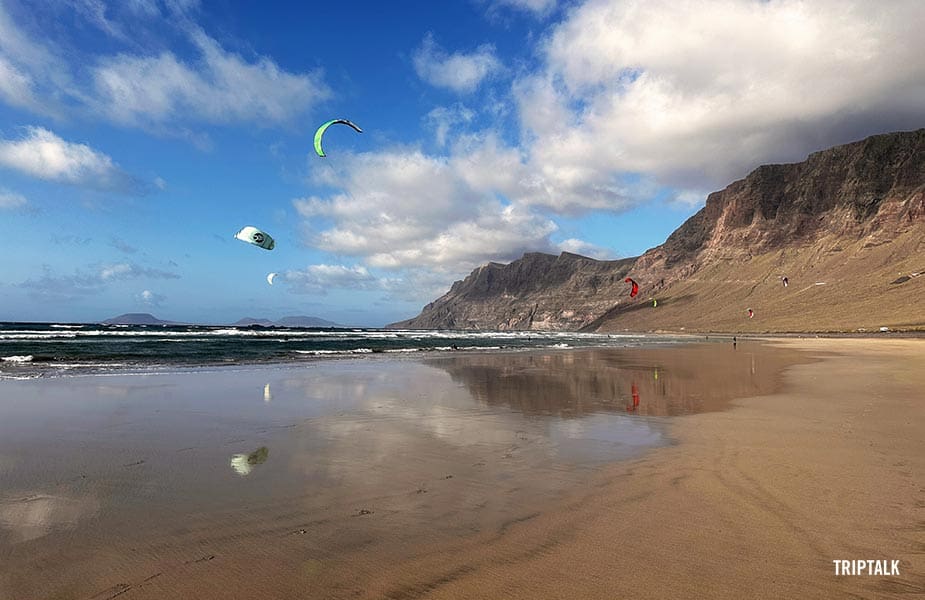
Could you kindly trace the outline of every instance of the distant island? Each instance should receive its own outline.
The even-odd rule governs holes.
[[[183,323],[161,320],[148,313],[127,313],[101,321],[101,324],[110,325],[183,325]]]
[[[245,317],[231,324],[235,326],[251,326],[255,325],[267,327],[327,327],[342,328],[347,326],[313,316],[288,316],[274,321],[264,318],[257,318]]]

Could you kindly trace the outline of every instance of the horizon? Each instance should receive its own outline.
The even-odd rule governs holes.
[[[630,258],[656,246],[703,205],[706,197],[765,163],[800,162],[813,152],[879,134],[925,126],[925,64],[915,52],[925,13],[913,0],[882,7],[859,2],[730,2],[681,5],[658,1],[463,0],[419,7],[394,7],[384,16],[371,1],[331,6],[221,6],[197,1],[30,5],[0,0],[0,217],[11,233],[0,242],[4,262],[0,277],[0,320],[18,322],[96,323],[123,313],[150,313],[188,324],[227,324],[251,315],[308,315],[355,327],[377,327],[411,317],[482,263],[509,263],[528,252],[573,253],[600,259]],[[234,232],[250,224],[273,235],[277,247],[269,252],[233,239]],[[315,156],[311,140],[318,125],[335,118],[351,119],[364,133],[333,125],[324,136],[326,159]]]

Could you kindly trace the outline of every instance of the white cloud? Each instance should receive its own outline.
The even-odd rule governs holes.
[[[27,201],[25,197],[19,193],[4,189],[5,188],[0,188],[0,210],[20,208],[26,205]]]
[[[562,252],[568,252],[601,260],[612,260],[617,258],[616,254],[612,249],[603,247],[578,239],[570,238],[556,245]]]
[[[71,7],[84,18],[98,28],[111,36],[121,40],[125,40],[126,36],[121,27],[106,16],[107,6],[103,0],[71,0]]]
[[[155,279],[178,279],[180,276],[174,273],[152,268],[140,266],[132,263],[117,263],[113,264],[102,265],[99,269],[98,274],[98,279],[103,282],[124,280],[143,277]]]
[[[446,146],[450,133],[455,127],[472,123],[476,117],[476,113],[472,110],[459,103],[451,107],[438,107],[433,109],[426,115],[425,120],[426,126],[433,130],[436,142],[438,146],[442,147]]]
[[[495,11],[503,7],[510,8],[538,15],[544,15],[550,13],[556,6],[558,0],[490,0],[491,10]]]
[[[33,93],[33,83],[30,77],[15,66],[0,54],[0,97],[8,104],[19,107],[30,107],[36,105],[36,100]]]
[[[93,69],[94,102],[99,112],[122,124],[146,126],[189,121],[202,121],[219,124],[246,122],[268,125],[282,123],[307,110],[330,94],[319,72],[292,74],[282,69],[271,59],[262,56],[252,63],[238,55],[226,51],[214,40],[198,29],[191,35],[201,58],[196,64],[186,63],[170,52],[163,52],[155,57],[123,54],[102,59]]]
[[[52,132],[41,127],[26,127],[25,131],[26,135],[18,140],[0,140],[0,165],[14,169],[36,178],[103,190],[127,192],[136,192],[140,191],[138,182],[121,170],[107,155],[94,150],[87,145],[65,141]]]
[[[925,26],[925,12],[917,0],[902,0],[885,5],[860,1],[822,0],[810,3],[793,0],[769,2],[722,0],[707,3],[664,0],[591,0],[574,9],[551,33],[545,46],[545,72],[518,81],[517,94],[522,123],[533,139],[531,159],[537,170],[553,180],[607,181],[615,173],[641,173],[668,184],[701,189],[721,186],[764,162],[801,160],[808,152],[882,131],[919,127],[925,118],[925,62],[921,58],[921,32]]]
[[[63,301],[81,296],[98,293],[114,282],[140,278],[161,279],[178,279],[178,274],[130,263],[118,263],[103,265],[91,265],[86,269],[76,269],[73,275],[56,275],[48,265],[43,265],[41,275],[32,277],[22,282],[20,286],[36,297],[52,298]],[[85,245],[89,240],[70,239],[66,240],[62,238],[55,243],[71,243]],[[149,299],[159,302],[163,297],[155,294]],[[144,301],[143,295],[139,294],[138,299]]]
[[[472,93],[485,79],[501,70],[501,63],[496,56],[494,47],[488,44],[480,46],[471,54],[457,53],[449,54],[437,45],[432,35],[428,34],[424,39],[421,46],[414,54],[413,61],[415,69],[419,77],[434,86],[446,88],[459,93]]]
[[[251,123],[268,127],[288,122],[331,95],[320,71],[300,73],[289,72],[267,56],[246,57],[227,51],[191,20],[199,2],[172,0],[161,3],[139,0],[124,4],[108,4],[100,0],[80,0],[65,6],[74,12],[67,17],[85,22],[137,48],[133,38],[164,40],[163,36],[153,34],[151,19],[168,20],[187,36],[194,48],[193,56],[187,60],[170,51],[75,56],[73,51],[45,36],[40,40],[16,25],[0,3],[0,101],[44,115],[56,117],[80,115],[189,139],[201,146],[203,134],[189,129],[202,123],[218,124]],[[43,10],[54,10],[61,7],[49,6]]]
[[[18,28],[0,3],[0,100],[14,106],[27,109],[39,114],[49,116],[57,116],[61,96],[70,95],[70,80],[60,67],[61,61],[43,45],[32,40]]]
[[[673,203],[688,208],[695,207],[705,202],[708,192],[697,190],[684,190],[676,194],[672,200]]]
[[[317,264],[308,266],[305,270],[288,270],[278,278],[287,283],[291,289],[299,293],[325,294],[329,289],[369,290],[382,288],[382,282],[369,272],[365,267],[358,265],[351,267],[340,265]]]
[[[369,266],[392,269],[423,266],[455,270],[469,269],[483,261],[513,259],[528,249],[546,249],[554,247],[547,237],[557,228],[554,223],[528,210],[499,202],[494,192],[478,188],[483,182],[472,177],[479,165],[427,155],[414,149],[395,148],[378,154],[366,154],[341,157],[347,178],[337,180],[344,186],[342,191],[327,199],[312,197],[293,201],[297,211],[307,219],[308,243],[335,254],[364,257]],[[328,171],[315,173],[320,180]],[[333,224],[323,229],[321,222]]]
[[[158,307],[166,300],[166,296],[146,289],[138,295],[138,300],[149,306]]]
[[[558,252],[568,250],[607,256],[606,250],[575,239],[558,245],[550,239],[559,230],[555,221],[513,196],[525,190],[520,181],[527,171],[518,152],[499,143],[492,135],[471,138],[472,144],[457,144],[449,157],[432,156],[410,148],[392,148],[381,153],[341,156],[344,175],[335,181],[344,187],[328,198],[310,197],[293,201],[298,213],[303,217],[307,243],[335,255],[357,258],[368,271],[343,273],[357,279],[364,289],[382,289],[391,299],[423,301],[445,291],[451,282],[465,276],[474,268],[489,261],[508,262],[530,251]],[[319,183],[334,184],[326,169],[314,174]],[[373,268],[391,273],[390,278],[371,280]],[[321,274],[312,273],[303,277],[315,282]],[[321,283],[309,289],[321,289]]]

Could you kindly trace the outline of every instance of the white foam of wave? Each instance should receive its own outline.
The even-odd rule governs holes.
[[[0,357],[0,361],[18,363],[31,362],[33,359],[33,355],[11,355],[13,356]]]
[[[380,331],[324,331],[296,330],[281,328],[261,330],[230,328],[204,329],[181,331],[165,330],[161,328],[140,330],[116,330],[108,328],[101,329],[66,331],[28,330],[10,330],[0,333],[0,340],[54,340],[95,337],[154,338],[206,339],[214,337],[239,337],[277,339],[283,338],[357,340],[405,339],[419,341],[438,339],[481,340],[516,340],[537,341],[548,339],[568,340],[582,343],[617,338],[637,338],[646,336],[637,334],[595,334],[568,332],[543,332],[525,331],[503,332],[424,331],[414,330]]]
[[[299,354],[318,355],[354,354],[363,354],[372,353],[374,350],[367,348],[356,348],[358,349],[338,350],[295,350],[294,352]]]

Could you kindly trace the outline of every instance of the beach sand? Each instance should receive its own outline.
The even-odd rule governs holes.
[[[706,345],[672,349],[476,354],[427,360],[335,361],[305,367],[196,372],[149,377],[85,377],[46,381],[2,382],[0,401],[0,598],[433,598],[905,597],[925,591],[925,527],[925,341],[815,339]],[[835,577],[833,559],[900,559],[900,577]]]

